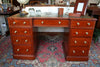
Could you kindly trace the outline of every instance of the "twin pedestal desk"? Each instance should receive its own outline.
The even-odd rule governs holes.
[[[74,17],[65,16],[61,17],[54,16],[50,17],[30,17],[26,15],[27,16],[22,17],[21,18],[19,14],[15,14],[17,15],[14,15],[10,17],[8,17],[8,21],[10,32],[11,39],[13,48],[13,58],[18,59],[25,59],[30,60],[35,59],[36,56],[35,55],[37,49],[36,49],[38,45],[37,32],[38,34],[37,29],[39,27],[64,27],[65,32],[64,33],[64,40],[63,47],[65,55],[65,59],[68,61],[88,61],[88,56],[91,43],[92,38],[95,25],[96,19],[92,18],[88,16],[82,16],[78,18]],[[69,30],[69,33],[67,34],[66,30],[66,26]]]

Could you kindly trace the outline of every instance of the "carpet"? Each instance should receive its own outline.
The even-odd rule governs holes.
[[[39,45],[40,45],[37,52],[37,56],[35,60],[21,60],[13,59],[12,47],[11,44],[10,36],[6,37],[3,38],[0,42],[0,67],[100,67],[100,48],[99,48],[100,46],[98,45],[99,43],[94,44],[93,40],[91,46],[89,53],[89,59],[86,63],[85,61],[83,62],[73,61],[75,62],[69,61],[65,61],[63,50],[63,47],[61,46],[63,41],[62,35],[52,36],[47,35],[45,36],[40,36],[40,41]]]

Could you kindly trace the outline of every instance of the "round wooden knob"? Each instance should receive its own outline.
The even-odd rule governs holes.
[[[86,24],[90,26],[92,24],[88,23]]]
[[[75,39],[74,43],[76,44],[77,42]]]
[[[23,22],[23,24],[26,24],[26,22]]]
[[[88,41],[84,41],[84,44],[88,43],[86,42]]]
[[[61,24],[60,20],[58,23]]]
[[[28,42],[28,40],[25,40],[25,42]]]
[[[76,32],[76,35],[78,35],[78,32]]]
[[[78,27],[80,24],[78,21],[77,23]]]
[[[73,50],[73,53],[75,53],[75,50]]]
[[[88,32],[86,32],[86,35],[88,35]]]
[[[18,48],[17,51],[20,51]]]
[[[28,50],[30,49],[26,49],[26,52],[30,51]]]
[[[84,50],[82,50],[82,53],[84,53]]]
[[[45,22],[42,21],[41,23],[43,24]]]
[[[17,33],[17,31],[14,31],[14,33]]]
[[[16,22],[13,22],[13,24],[16,24]]]
[[[15,41],[18,42],[18,40]]]
[[[27,33],[27,31],[24,31],[24,33]]]

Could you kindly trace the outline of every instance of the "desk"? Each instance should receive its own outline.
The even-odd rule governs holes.
[[[88,12],[89,16],[92,16],[97,15],[98,17],[97,16],[98,20],[96,25],[97,26],[95,27],[100,29],[100,7],[94,6],[89,7],[87,9],[87,14]]]
[[[36,55],[35,56],[36,50],[36,49],[38,45],[37,32],[38,34],[37,28],[40,27],[64,27],[64,43],[62,44],[64,49],[65,55],[65,59],[68,61],[86,61],[88,60],[88,56],[91,43],[93,33],[95,25],[96,19],[86,16],[82,16],[78,18],[66,16],[66,15],[62,17],[58,17],[58,16],[54,14],[50,16],[39,16],[41,17],[37,16],[31,17],[27,15],[23,17],[19,17],[21,16],[19,14],[15,14],[17,15],[14,15],[10,17],[8,17],[8,21],[9,25],[11,38],[12,42],[13,50],[13,57],[16,59],[35,59]],[[66,28],[70,29],[69,30],[69,33],[66,32]]]

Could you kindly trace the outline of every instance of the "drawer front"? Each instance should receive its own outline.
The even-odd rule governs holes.
[[[34,24],[34,26],[45,26],[54,27],[52,26],[57,27],[68,27],[69,25],[69,20],[33,20]]]
[[[33,55],[34,53],[34,49],[31,48],[31,46],[13,46],[13,50],[14,54],[18,54],[25,55]]]
[[[13,36],[11,37],[13,45],[19,45],[17,44],[22,45],[31,45],[33,41],[33,37],[29,36],[31,37],[25,36],[26,37],[22,36]]]
[[[32,26],[32,20],[30,19],[8,19],[9,27],[12,26],[18,26],[16,27],[21,26]]]
[[[70,36],[72,36],[76,37],[74,36],[79,37],[77,36],[86,37],[92,37],[93,33],[93,30],[89,29],[71,29],[70,32]]]
[[[85,47],[70,47],[68,54],[68,56],[88,56],[89,50],[89,48]]]
[[[90,46],[91,42],[92,39],[90,38],[70,38],[69,42],[69,46]]]
[[[82,21],[72,20],[71,23],[71,28],[81,28],[79,27],[83,28],[82,27],[90,28],[94,28],[95,26],[95,21]]]
[[[10,28],[10,34],[13,35],[32,35],[32,30],[33,32],[32,28]]]

